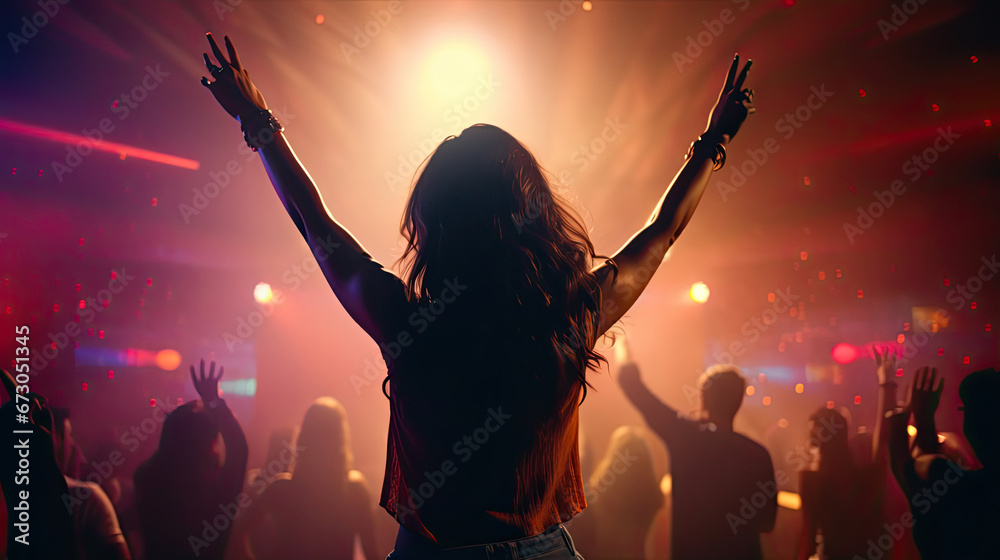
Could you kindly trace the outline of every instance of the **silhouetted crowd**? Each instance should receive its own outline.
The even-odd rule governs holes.
[[[873,349],[879,386],[879,413],[872,433],[852,431],[846,415],[831,407],[821,407],[809,418],[809,454],[785,456],[797,469],[797,481],[780,469],[776,472],[767,448],[732,429],[748,385],[738,367],[722,365],[709,368],[699,380],[700,411],[690,418],[661,401],[644,384],[637,365],[626,358],[616,374],[625,396],[644,418],[649,430],[624,425],[613,432],[608,448],[584,481],[588,508],[569,523],[579,554],[591,560],[816,558],[823,559],[996,559],[991,536],[1000,523],[1000,486],[996,473],[1000,451],[1000,373],[992,369],[971,373],[960,382],[965,437],[975,456],[937,432],[934,416],[944,387],[933,368],[918,369],[904,402],[897,402],[895,356],[877,347]],[[248,445],[238,422],[218,392],[221,371],[202,362],[190,375],[201,399],[175,407],[163,420],[158,449],[134,472],[134,496],[123,504],[123,483],[109,472],[95,482],[81,481],[82,452],[73,438],[69,410],[48,406],[43,395],[20,392],[11,374],[3,373],[8,400],[0,410],[6,442],[1,446],[8,557],[105,559],[224,559],[355,558],[356,548],[369,560],[388,552],[376,543],[375,504],[364,476],[353,468],[346,410],[332,397],[319,397],[307,411],[300,427],[273,433],[264,466],[247,472]],[[668,448],[670,474],[658,479],[647,433],[655,434]],[[9,468],[30,452],[30,471]],[[108,461],[120,465],[121,451],[111,450]],[[798,497],[780,506],[783,494]]]

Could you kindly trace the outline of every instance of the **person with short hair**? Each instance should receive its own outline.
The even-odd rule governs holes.
[[[745,379],[737,367],[729,365],[714,365],[701,374],[698,385],[701,395],[701,407],[697,419],[686,418],[654,395],[641,380],[638,366],[629,360],[619,368],[618,381],[626,397],[640,412],[651,429],[665,442],[669,451],[672,480],[672,559],[677,560],[761,560],[760,534],[773,529],[777,513],[777,490],[771,458],[764,446],[733,430],[733,420],[742,403],[746,387]]]

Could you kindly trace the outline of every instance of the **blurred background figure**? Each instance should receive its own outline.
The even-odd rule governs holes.
[[[262,489],[271,483],[279,475],[289,471],[294,451],[294,445],[297,435],[297,430],[291,426],[284,426],[273,431],[268,442],[267,454],[261,467],[250,469],[247,474],[247,487]]]
[[[896,384],[892,380],[896,371],[895,355],[887,349],[873,349],[879,386],[879,407],[873,437],[861,432],[853,437],[862,444],[853,444],[848,418],[839,411],[824,406],[810,416],[809,445],[818,451],[818,463],[800,471],[800,488],[804,518],[802,546],[797,557],[801,560],[817,555],[823,560],[845,560],[866,552],[870,540],[878,540],[883,514],[887,452],[882,424],[885,413],[893,409],[896,401]],[[854,449],[862,449],[868,452],[859,459]]]
[[[777,488],[770,456],[764,447],[733,430],[733,420],[742,403],[746,385],[745,379],[735,366],[717,365],[706,370],[699,382],[701,408],[699,420],[687,419],[653,395],[641,380],[637,365],[626,357],[619,369],[618,381],[627,398],[641,413],[650,427],[667,445],[670,455],[673,500],[672,557],[676,559],[701,558],[761,558],[760,534],[773,529],[777,510]]]
[[[354,558],[355,541],[359,539],[365,558],[370,560],[381,556],[375,545],[373,511],[373,501],[364,476],[352,468],[349,428],[344,407],[330,396],[316,399],[306,413],[294,446],[295,454],[290,472],[280,474],[248,511],[243,538],[249,557],[257,559],[328,559],[349,560]],[[282,442],[281,448],[288,449]]]
[[[650,557],[646,545],[654,520],[664,503],[650,448],[639,429],[629,426],[621,426],[614,431],[606,452],[586,485],[587,510],[574,520],[572,527],[576,542],[582,554],[589,560],[642,560]]]
[[[99,483],[80,480],[81,465],[85,464],[84,456],[73,436],[69,410],[64,408],[53,408],[53,423],[52,436],[57,464],[64,473],[67,485],[67,493],[63,498],[63,503],[72,515],[81,559],[88,560],[95,559],[126,560],[130,558],[130,553],[112,501]]]
[[[164,420],[158,449],[151,458],[140,466],[134,475],[137,513],[141,533],[143,556],[146,560],[175,560],[189,558],[219,560],[223,558],[232,524],[245,500],[241,493],[248,452],[247,444],[241,427],[219,394],[218,383],[223,373],[222,367],[216,377],[214,361],[206,377],[204,359],[198,377],[191,365],[191,377],[201,400],[187,403],[174,410]]]
[[[889,442],[890,459],[894,474],[904,494],[909,500],[915,540],[923,560],[954,558],[977,560],[997,557],[992,534],[1000,523],[1000,473],[1000,412],[996,405],[1000,398],[1000,374],[994,368],[971,373],[962,380],[959,391],[963,406],[965,435],[982,465],[982,469],[968,470],[944,454],[934,418],[943,392],[944,378],[937,382],[937,368],[923,367],[916,372],[908,405],[891,416]],[[907,428],[911,413],[917,431],[913,448],[909,448]]]

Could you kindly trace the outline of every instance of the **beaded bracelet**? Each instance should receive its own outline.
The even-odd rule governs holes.
[[[284,130],[283,126],[279,123],[270,110],[263,109],[251,114],[244,118],[240,117],[241,128],[244,134],[244,138],[248,145],[254,152],[271,142],[276,134]]]
[[[692,143],[685,157],[685,160],[689,159],[694,155],[696,151],[712,149],[714,153],[712,159],[714,163],[713,172],[720,170],[724,166],[726,159],[726,151],[722,141],[715,140],[702,136]]]

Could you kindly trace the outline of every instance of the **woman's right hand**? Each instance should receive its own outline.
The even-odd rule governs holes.
[[[739,54],[734,57],[718,100],[710,115],[708,128],[704,136],[719,138],[726,144],[734,137],[749,114],[756,111],[752,104],[754,92],[749,88],[743,88],[744,82],[752,65],[752,60],[748,60],[738,78]]]
[[[238,119],[242,116],[249,115],[268,108],[262,95],[250,79],[246,70],[242,64],[237,51],[226,35],[225,41],[229,55],[228,60],[219,47],[211,33],[207,33],[207,38],[214,55],[221,66],[217,66],[212,62],[207,53],[203,53],[206,66],[214,81],[202,77],[202,84],[209,89],[220,104],[231,116]]]

